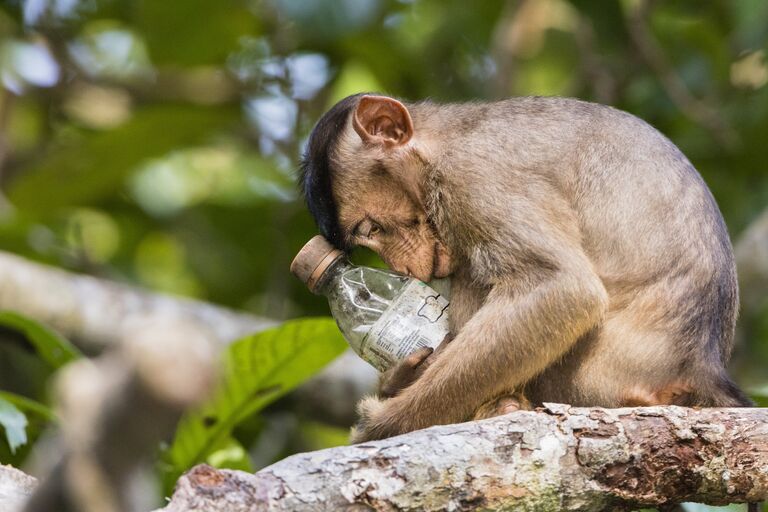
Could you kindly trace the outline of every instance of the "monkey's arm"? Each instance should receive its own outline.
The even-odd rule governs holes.
[[[355,442],[392,436],[433,425],[466,421],[480,405],[500,394],[520,387],[566,353],[581,337],[600,322],[607,307],[607,293],[588,259],[579,246],[568,242],[568,237],[550,237],[547,241],[548,270],[533,277],[533,270],[524,277],[516,275],[496,279],[484,304],[462,328],[456,337],[415,383],[393,398],[383,401],[368,398],[359,405],[362,418],[353,436]]]

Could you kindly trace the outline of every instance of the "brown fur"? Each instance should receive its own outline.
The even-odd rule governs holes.
[[[366,110],[353,112],[331,152],[332,188],[342,233],[349,244],[371,247],[394,269],[425,279],[452,272],[451,325],[455,338],[424,370],[420,377],[383,402],[371,398],[359,404],[362,419],[353,439],[357,441],[386,437],[437,424],[463,421],[502,396],[518,396],[521,391],[535,404],[545,401],[604,407],[678,400],[701,406],[745,406],[748,402],[723,369],[730,355],[738,301],[731,245],[717,206],[697,172],[675,146],[653,128],[631,115],[604,106],[563,98],[518,98],[490,104],[435,105],[429,102],[405,105],[387,97],[368,98]],[[669,393],[685,381],[685,393]]]
[[[636,386],[629,389],[623,398],[622,405],[634,407],[663,405],[676,405],[683,406],[690,405],[693,390],[689,385],[680,382],[670,384],[665,388],[652,391]]]
[[[489,418],[522,410],[532,410],[532,405],[522,393],[508,394],[506,393],[501,396],[493,399],[481,405],[474,413],[472,420],[479,420]]]

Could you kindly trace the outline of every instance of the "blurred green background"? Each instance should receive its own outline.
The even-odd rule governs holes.
[[[0,248],[31,259],[164,292],[198,298],[277,319],[328,313],[323,299],[311,296],[287,271],[291,257],[316,230],[294,186],[299,154],[314,121],[339,98],[360,91],[379,91],[410,99],[430,98],[440,101],[501,98],[512,95],[565,95],[610,104],[648,120],[681,148],[708,182],[722,210],[734,241],[768,204],[768,47],[768,3],[762,0],[665,2],[577,0],[466,1],[420,0],[0,0]],[[741,317],[744,335],[733,364],[737,380],[753,389],[768,388],[768,303]]]

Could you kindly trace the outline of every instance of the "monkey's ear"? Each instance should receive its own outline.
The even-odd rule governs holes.
[[[353,122],[354,129],[365,143],[383,144],[388,147],[399,146],[407,143],[413,135],[413,125],[411,117],[406,107],[395,99],[383,96],[362,96],[354,113]]]

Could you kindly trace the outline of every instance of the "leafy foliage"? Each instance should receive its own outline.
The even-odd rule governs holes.
[[[0,399],[2,399],[14,406],[27,416],[35,416],[46,422],[54,422],[56,419],[54,414],[51,408],[44,404],[30,399],[20,395],[8,392],[0,391]]]
[[[27,442],[27,437],[25,429],[27,422],[25,415],[20,411],[10,402],[0,396],[0,425],[4,428],[7,441],[12,452],[15,452],[17,448]]]
[[[218,109],[213,111],[200,107],[160,105],[143,109],[133,115],[132,119],[116,129],[91,135],[80,143],[51,151],[40,164],[31,166],[26,170],[24,179],[15,181],[8,189],[8,196],[15,205],[32,214],[75,204],[89,204],[122,189],[125,177],[139,164],[149,158],[162,156],[176,148],[198,143],[215,131],[233,122],[232,111]]]
[[[232,344],[226,351],[222,372],[221,383],[210,402],[201,408],[186,415],[179,426],[174,440],[165,457],[172,482],[183,472],[196,463],[206,460],[220,464],[236,462],[236,466],[243,466],[242,447],[231,438],[234,427],[298,385],[341,353],[347,346],[331,318],[316,318],[289,321],[279,326],[248,337]],[[241,455],[233,459],[232,452],[236,452]]]
[[[31,398],[22,394],[8,391],[0,391],[0,423],[5,429],[7,443],[11,453],[4,457],[4,448],[0,442],[0,461],[16,463],[24,458],[29,448],[28,441],[34,441],[46,426],[55,421],[55,416],[47,403],[47,381],[54,372],[69,362],[80,357],[80,352],[67,340],[43,325],[15,312],[9,311],[0,311],[0,348],[12,349],[7,352],[0,351],[0,355],[8,356],[9,374],[0,377],[0,385],[8,385],[20,378],[38,376],[40,380],[36,398]],[[24,347],[29,346],[34,351],[34,356],[24,355],[26,351],[15,351],[10,347],[3,347],[3,332],[8,341],[14,336],[18,336]],[[24,447],[24,451],[18,452],[19,447]],[[22,389],[28,393],[30,389]]]
[[[21,333],[34,348],[41,359],[47,363],[52,370],[56,370],[65,364],[79,357],[81,353],[70,342],[45,326],[22,315],[11,311],[0,311],[0,325]]]

